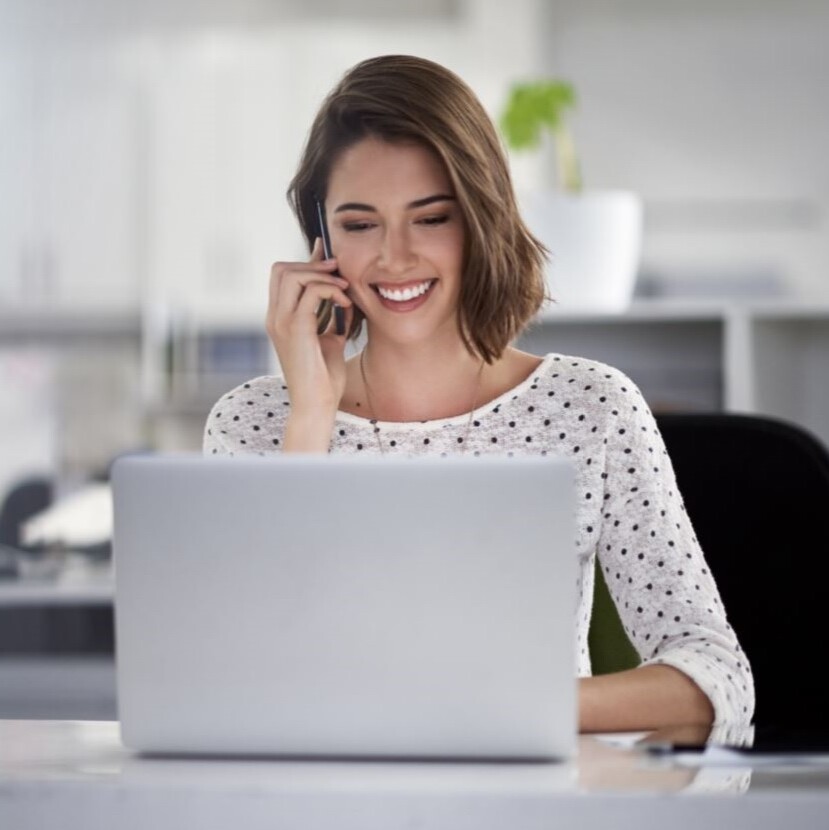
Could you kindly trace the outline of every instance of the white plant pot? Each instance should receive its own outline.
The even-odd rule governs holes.
[[[621,312],[627,309],[631,301],[640,261],[642,236],[642,201],[636,193],[624,191],[587,191],[580,194],[567,194],[550,191],[536,191],[523,194],[520,200],[522,215],[529,229],[551,251],[546,273],[549,293],[555,301],[553,307],[564,312]]]

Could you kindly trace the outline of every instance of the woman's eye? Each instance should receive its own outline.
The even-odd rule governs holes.
[[[438,225],[443,224],[448,221],[449,217],[448,215],[441,215],[437,216],[427,217],[419,221],[423,224],[428,225]]]
[[[373,226],[372,223],[364,222],[353,222],[351,223],[344,223],[343,226],[344,229],[349,232],[356,231],[362,231],[367,229]]]

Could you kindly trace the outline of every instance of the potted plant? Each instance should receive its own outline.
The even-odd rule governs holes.
[[[633,192],[587,190],[583,186],[578,156],[566,116],[576,104],[576,94],[571,84],[556,79],[514,84],[500,120],[500,126],[508,147],[515,152],[540,148],[545,130],[550,133],[555,151],[558,185],[519,194],[523,216],[530,229],[552,252],[547,271],[548,290],[562,311],[586,312],[597,311],[622,312],[630,305],[640,260],[642,232],[642,206],[640,197]]]

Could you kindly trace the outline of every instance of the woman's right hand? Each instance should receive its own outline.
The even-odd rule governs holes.
[[[345,331],[348,332],[353,314],[352,302],[346,294],[348,281],[331,273],[338,267],[335,259],[323,260],[321,241],[317,237],[309,262],[276,262],[271,270],[266,330],[275,348],[285,377],[291,402],[291,419],[333,419],[345,389],[346,374],[344,353],[346,336],[335,334],[333,322],[324,333],[318,334],[317,310],[323,300],[330,300],[345,309]]]

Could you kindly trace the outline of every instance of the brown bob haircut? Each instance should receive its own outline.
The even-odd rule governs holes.
[[[548,250],[527,230],[518,211],[504,151],[492,122],[472,90],[455,74],[436,63],[415,56],[391,55],[366,59],[349,70],[324,101],[312,125],[298,169],[286,194],[310,248],[319,234],[314,199],[325,200],[330,173],[343,151],[368,136],[391,142],[416,142],[431,150],[444,163],[465,223],[465,246],[458,312],[458,329],[468,350],[490,363],[499,358],[541,306],[545,298],[543,267]],[[356,306],[348,336],[354,338],[360,333],[364,317]]]

